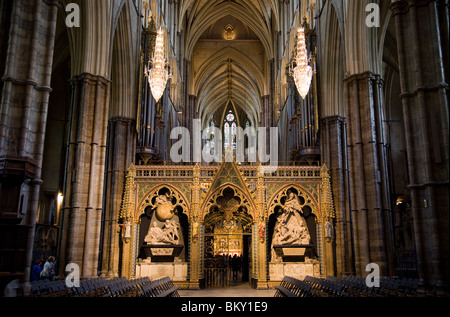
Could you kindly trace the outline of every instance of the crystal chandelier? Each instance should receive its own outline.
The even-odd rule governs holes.
[[[308,52],[306,47],[305,32],[304,26],[298,29],[297,52],[297,56],[295,57],[296,65],[293,71],[293,75],[296,86],[299,92],[304,100],[309,92],[313,75],[313,70],[309,63]]]
[[[157,102],[160,100],[164,92],[167,82],[170,77],[169,73],[165,67],[166,63],[165,55],[164,42],[164,31],[160,28],[157,32],[154,54],[151,63],[153,68],[149,69],[146,65],[145,70],[145,74],[148,78],[148,80],[153,96]]]

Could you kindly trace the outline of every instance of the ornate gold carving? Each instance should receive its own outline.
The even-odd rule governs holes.
[[[332,194],[332,191],[330,181],[329,171],[325,164],[323,165],[321,169],[322,184],[322,200],[321,198],[322,205],[322,209],[323,219],[326,219],[335,218],[335,212]]]
[[[193,169],[192,195],[191,214],[190,220],[192,225],[191,235],[190,240],[191,249],[190,276],[190,282],[198,283],[200,277],[201,263],[201,259],[204,257],[200,254],[201,251],[198,239],[201,229],[201,225],[198,221],[199,210],[200,202],[200,168],[197,163]]]
[[[334,267],[332,239],[328,239],[329,235],[325,229],[330,227],[328,221],[335,219],[335,214],[329,172],[326,166],[318,167],[299,167],[293,166],[281,167],[270,173],[265,172],[264,167],[252,166],[238,166],[234,163],[224,163],[220,167],[206,166],[130,166],[126,179],[120,217],[123,224],[122,237],[122,261],[123,275],[129,277],[133,274],[135,264],[133,258],[136,254],[140,216],[147,206],[155,207],[154,199],[162,188],[167,188],[176,200],[175,206],[180,206],[188,216],[190,235],[188,241],[190,249],[190,278],[189,285],[197,287],[203,275],[203,238],[205,230],[205,216],[209,214],[212,218],[206,221],[218,220],[209,212],[214,208],[222,208],[221,217],[225,220],[229,218],[244,222],[249,226],[246,230],[252,231],[252,238],[256,244],[252,244],[253,262],[251,276],[256,277],[261,288],[268,285],[266,256],[267,230],[268,217],[277,206],[283,207],[282,199],[290,188],[294,188],[304,199],[304,206],[309,205],[316,218],[318,231],[322,233],[317,238],[322,250],[321,263],[325,275],[332,272]],[[224,203],[221,197],[226,189],[234,190],[233,201]],[[240,208],[245,212],[236,212]],[[128,221],[131,226],[126,226]]]
[[[134,164],[131,164],[126,177],[126,182],[125,186],[123,199],[121,208],[120,213],[120,218],[127,220],[133,219],[132,218],[134,210],[134,198],[135,184],[134,179],[136,175],[136,172]]]
[[[333,246],[333,237],[331,233],[333,230],[332,225],[333,227],[332,221],[335,217],[335,212],[330,181],[329,171],[325,164],[321,169],[322,185],[322,209],[323,215],[322,230],[325,237],[324,242],[324,271],[327,276],[334,275]]]

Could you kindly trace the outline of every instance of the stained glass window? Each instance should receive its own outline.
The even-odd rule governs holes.
[[[214,131],[215,125],[213,117],[210,125],[210,129],[211,135],[210,134],[211,145],[211,149],[214,149],[215,147],[215,138],[214,133],[215,129]]]
[[[237,132],[237,125],[236,118],[232,111],[230,110],[227,114],[225,118],[224,130],[225,140],[225,149],[236,149],[237,145],[236,146]]]
[[[225,125],[224,129],[225,141],[225,148],[229,148],[230,146],[230,126],[228,122],[226,122]]]
[[[237,131],[237,126],[235,122],[233,122],[232,125],[231,132],[232,144],[232,148],[235,149],[236,149],[236,145]]]

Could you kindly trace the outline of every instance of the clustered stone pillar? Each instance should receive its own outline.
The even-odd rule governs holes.
[[[349,198],[348,177],[349,173],[348,169],[347,152],[346,119],[340,116],[325,117],[321,121],[321,150],[323,163],[328,167],[331,175],[332,183],[331,185],[332,189],[336,214],[335,233],[335,238],[336,248],[335,252],[336,264],[336,273],[340,276],[350,275],[354,273],[352,235],[352,222]]]
[[[102,219],[102,227],[100,255],[102,258],[101,275],[110,278],[118,277],[120,273],[119,271],[120,253],[120,230],[119,217],[122,201],[127,170],[132,163],[135,156],[136,130],[136,124],[135,120],[128,118],[119,116],[109,119],[108,146],[107,157],[105,199],[104,205],[105,209]]]
[[[349,76],[345,81],[345,91],[346,109],[348,124],[347,135],[350,177],[349,181],[352,215],[354,226],[356,273],[361,276],[367,275],[365,268],[370,262],[379,265],[381,276],[391,276],[393,268],[392,243],[391,207],[389,193],[389,181],[387,173],[387,165],[386,146],[382,127],[383,123],[382,107],[383,103],[380,91],[380,77],[370,72]]]
[[[101,76],[97,76],[90,74],[84,73],[74,77],[71,81],[72,87],[71,106],[72,112],[70,120],[70,138],[67,151],[66,182],[64,209],[64,228],[62,245],[66,249],[61,251],[61,263],[74,263],[79,265],[82,278],[88,278],[97,276],[98,253],[100,240],[101,217],[103,208],[103,190],[105,163],[110,89],[110,81]]]
[[[58,7],[58,1],[24,0],[19,0],[8,3],[4,2],[1,6],[5,6],[5,10],[10,10],[10,26],[1,26],[9,38],[3,37],[1,57],[4,70],[0,87],[1,91],[0,138],[0,156],[1,162],[0,173],[4,176],[1,180],[0,207],[0,217],[22,217],[21,212],[25,213],[21,223],[27,227],[26,248],[23,266],[14,268],[19,272],[23,272],[22,283],[29,280],[32,261],[32,254],[34,243],[34,233],[39,201],[39,193],[42,182],[41,175],[48,107],[53,59],[53,55]],[[7,206],[12,206],[11,210],[6,210],[17,214],[4,214],[4,207],[5,201]],[[27,188],[26,193],[22,194],[22,188]],[[11,187],[11,183],[17,183],[16,187]],[[4,27],[9,27],[8,32]],[[20,174],[18,179],[16,173]]]
[[[449,201],[448,189],[449,179],[449,121],[448,104],[449,100],[448,71],[448,49],[449,45],[448,32],[448,1],[401,0],[391,2],[397,32],[399,63],[403,109],[405,121],[405,132],[407,148],[409,183],[408,188],[413,216],[414,228],[419,275],[424,281],[424,287],[435,286],[440,281],[448,291],[449,279],[449,215],[448,211]]]

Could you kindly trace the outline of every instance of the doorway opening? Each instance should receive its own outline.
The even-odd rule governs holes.
[[[223,191],[223,199],[218,199],[218,204],[211,207],[209,213],[205,218],[204,278],[205,277],[205,288],[220,287],[225,287],[242,284],[249,283],[250,279],[251,265],[252,261],[251,256],[252,252],[251,248],[252,230],[253,218],[249,215],[247,206],[240,204],[240,198],[234,195],[234,190],[230,188]]]

